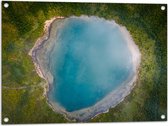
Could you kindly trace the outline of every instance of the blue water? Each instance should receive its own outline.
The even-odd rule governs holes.
[[[50,55],[50,70],[54,78],[53,87],[49,94],[50,98],[55,102],[70,112],[81,109],[89,107],[96,104],[97,102],[101,100],[112,91],[122,84],[128,77],[132,71],[131,54],[125,41],[124,37],[119,30],[119,27],[114,24],[102,19],[90,17],[89,19],[81,18],[72,18],[72,17],[65,20],[62,27],[59,29],[55,39],[55,45]]]

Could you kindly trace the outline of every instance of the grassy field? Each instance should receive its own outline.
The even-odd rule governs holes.
[[[44,3],[22,2],[9,2],[9,7],[4,9],[2,1],[2,90],[2,119],[7,116],[9,119],[9,124],[34,123],[61,123],[72,122],[67,120],[61,115],[52,111],[52,110],[48,105],[46,99],[43,95],[43,90],[42,85],[46,82],[38,76],[36,72],[31,58],[28,54],[29,51],[33,46],[38,37],[43,36],[43,28],[45,20],[47,20],[55,16],[62,16],[66,17],[74,15],[78,16],[83,15],[95,15],[109,20],[113,19],[119,24],[125,25],[131,34],[135,42],[138,46],[142,55],[141,63],[138,75],[139,76],[134,89],[129,96],[127,96],[125,100],[107,113],[99,115],[88,122],[96,122],[141,121],[148,121],[161,120],[160,116],[163,114],[167,115],[167,16],[167,5],[166,10],[162,11],[161,9],[161,5],[147,5],[125,4],[115,4],[71,3]]]

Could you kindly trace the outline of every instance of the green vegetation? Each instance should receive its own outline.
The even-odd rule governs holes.
[[[139,76],[134,89],[128,97],[116,107],[111,109],[108,113],[101,114],[90,120],[91,122],[122,121],[148,121],[155,120],[160,121],[160,115],[167,113],[167,62],[167,19],[167,10],[163,11],[160,9],[161,5],[148,5],[126,4],[106,4],[84,3],[46,3],[24,2],[9,2],[9,8],[2,8],[2,102],[2,119],[7,116],[9,119],[9,123],[39,123],[70,122],[61,115],[52,111],[52,110],[48,105],[46,99],[43,95],[43,88],[38,84],[46,82],[38,76],[34,68],[34,66],[30,56],[28,56],[28,52],[33,46],[37,38],[43,34],[43,28],[45,20],[47,20],[55,16],[62,16],[66,17],[74,15],[80,16],[81,15],[95,15],[109,20],[113,19],[118,23],[127,27],[136,43],[140,49],[142,55],[141,64],[139,71]]]

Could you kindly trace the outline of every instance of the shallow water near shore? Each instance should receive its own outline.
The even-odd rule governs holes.
[[[127,80],[129,76],[133,71],[132,56],[125,39],[118,26],[114,22],[110,22],[105,20],[92,17],[88,19],[82,18],[69,18],[65,20],[54,39],[56,43],[52,50],[49,54],[49,65],[50,71],[54,78],[51,91],[50,90],[49,95],[50,99],[58,104],[63,107],[66,111],[70,112],[78,110],[89,107],[94,105],[101,100],[107,95],[118,87],[125,81]]]

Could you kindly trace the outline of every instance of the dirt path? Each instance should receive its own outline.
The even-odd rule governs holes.
[[[36,85],[24,86],[16,87],[12,87],[8,86],[10,87],[6,86],[2,86],[2,89],[17,90],[26,89],[31,88],[40,87],[44,85],[44,82],[42,82]]]

